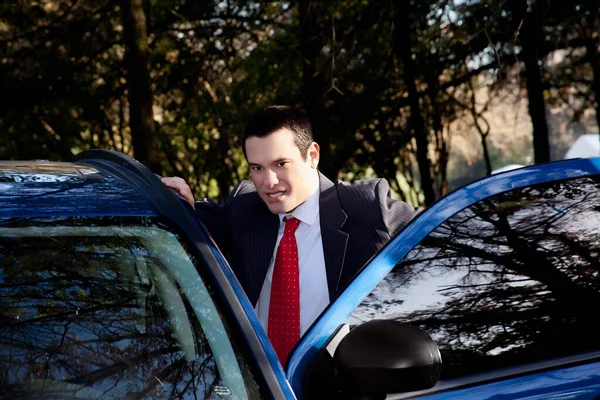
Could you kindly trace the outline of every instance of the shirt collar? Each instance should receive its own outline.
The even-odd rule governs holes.
[[[311,225],[316,221],[319,211],[319,175],[315,170],[314,179],[314,188],[312,193],[306,201],[301,204],[295,209],[290,213],[278,214],[281,226],[284,217],[290,215],[298,219],[302,222]]]

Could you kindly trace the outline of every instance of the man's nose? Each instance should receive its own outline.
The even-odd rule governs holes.
[[[277,184],[278,184],[277,174],[274,171],[270,170],[266,170],[265,173],[263,183],[265,187],[270,188],[271,188]]]

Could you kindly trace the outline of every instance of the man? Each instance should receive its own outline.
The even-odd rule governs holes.
[[[318,172],[319,145],[313,141],[311,124],[304,114],[290,107],[272,106],[257,113],[248,123],[242,135],[242,145],[250,170],[250,181],[244,181],[237,185],[227,199],[219,205],[206,200],[195,203],[188,185],[181,178],[163,178],[164,183],[180,192],[195,208],[198,218],[204,223],[228,258],[232,268],[253,305],[274,346],[283,365],[293,347],[327,305],[338,295],[367,261],[402,227],[415,215],[414,209],[405,203],[391,199],[388,181],[378,179],[350,184],[339,182],[334,183]]]

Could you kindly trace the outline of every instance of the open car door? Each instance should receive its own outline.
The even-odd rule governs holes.
[[[343,293],[328,307],[299,344],[289,362],[287,375],[298,398],[423,399],[600,399],[600,342],[597,338],[595,307],[600,303],[600,158],[569,160],[514,170],[492,176],[469,185],[445,197],[419,215],[365,266]]]

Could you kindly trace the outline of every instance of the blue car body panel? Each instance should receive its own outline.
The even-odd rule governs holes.
[[[244,292],[225,259],[208,233],[201,227],[203,245],[207,246],[225,280],[218,283],[227,282],[244,312],[241,318],[242,331],[252,331],[256,336],[265,355],[257,360],[262,369],[271,371],[280,387],[284,399],[302,398],[303,376],[319,351],[340,326],[346,323],[351,313],[373,289],[406,254],[426,236],[450,216],[481,199],[512,189],[534,184],[600,173],[600,159],[577,159],[508,171],[471,184],[445,197],[421,213],[368,264],[350,286],[323,314],[299,344],[290,361],[286,377],[266,334]],[[145,193],[111,173],[87,163],[5,162],[0,164],[0,218],[60,216],[161,216],[161,212]],[[524,374],[498,380],[470,379],[446,388],[444,384],[427,391],[398,395],[397,399],[418,398],[435,400],[460,399],[478,399],[499,400],[520,398],[532,400],[559,399],[592,400],[600,397],[600,362],[582,363],[565,368]]]
[[[436,400],[452,400],[456,399],[475,400],[507,400],[511,399],[534,400],[596,400],[600,394],[600,361],[588,364],[522,376],[517,378],[499,381],[440,393],[415,397],[419,399]]]
[[[361,302],[410,250],[446,219],[469,205],[487,197],[512,189],[534,184],[600,173],[600,159],[575,159],[528,167],[494,175],[466,186],[446,196],[420,214],[371,261],[344,292],[329,306],[296,348],[288,366],[287,375],[297,396],[301,397],[302,379],[311,362],[318,352],[339,327],[347,322],[352,312]]]
[[[149,198],[148,194],[143,192],[130,182],[126,182],[108,171],[84,161],[77,163],[64,163],[41,161],[5,161],[0,163],[0,218],[32,218],[80,216],[89,217],[129,216],[136,217],[159,217],[164,215]],[[267,336],[243,290],[225,259],[210,236],[201,225],[196,222],[193,214],[189,213],[189,220],[194,222],[202,233],[202,245],[208,246],[209,250],[217,261],[218,267],[227,280],[226,286],[233,290],[235,299],[243,311],[244,317],[237,318],[243,330],[256,336],[266,357],[256,358],[260,368],[274,375],[279,385],[280,392],[287,400],[296,398]],[[225,293],[222,286],[220,292]]]
[[[287,399],[296,399],[290,383],[286,378],[283,369],[267,335],[258,318],[258,317],[239,282],[235,276],[228,263],[214,243],[211,249],[214,255],[225,274],[228,278],[232,287],[239,299],[244,299],[241,304],[266,353],[269,367],[278,372],[277,377],[280,384],[285,393]]]
[[[3,205],[0,211],[0,216],[20,217],[47,216],[57,215],[66,216],[108,216],[113,215],[130,216],[157,216],[156,212],[144,194],[117,178],[88,166],[63,163],[33,162],[2,162],[0,166],[2,173],[0,177],[0,201]]]

